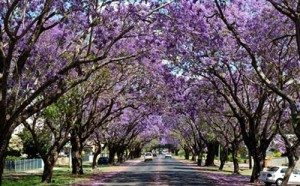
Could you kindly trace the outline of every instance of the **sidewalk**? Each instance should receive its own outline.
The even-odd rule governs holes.
[[[195,162],[188,160],[181,159],[177,157],[176,159],[179,161],[192,167],[198,171],[204,176],[211,180],[216,186],[254,186],[252,185],[260,186],[264,184],[257,184],[249,183],[250,177],[251,176],[246,175],[242,175],[232,174],[232,171],[227,170],[219,171],[217,166],[215,167],[209,167],[197,166],[196,162]]]

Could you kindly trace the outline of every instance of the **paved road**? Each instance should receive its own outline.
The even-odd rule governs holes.
[[[197,185],[203,185],[207,186],[214,185],[208,180],[204,177],[192,167],[184,164],[174,159],[165,159],[162,157],[157,157],[151,162],[147,162],[139,161],[130,165],[120,172],[107,177],[106,178],[97,180],[97,178],[91,183],[88,184],[91,185],[150,185]]]

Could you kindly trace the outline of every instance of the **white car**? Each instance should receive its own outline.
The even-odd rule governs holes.
[[[153,159],[153,154],[149,152],[147,152],[146,154],[145,152],[144,159],[145,163],[147,161],[152,161]]]
[[[278,186],[282,184],[282,181],[284,177],[287,167],[281,166],[276,166],[272,167],[268,167],[264,169],[264,170],[260,172],[260,176],[259,179],[267,185],[270,185],[275,183]],[[289,184],[291,184],[300,185],[300,170],[299,170],[295,168],[289,179],[288,185]]]
[[[172,155],[168,153],[169,154],[165,154],[165,159],[171,159],[172,157]]]

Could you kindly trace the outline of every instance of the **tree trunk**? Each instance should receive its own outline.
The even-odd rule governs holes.
[[[129,153],[128,158],[130,159],[134,159],[135,152],[135,148],[134,150],[130,150]]]
[[[236,174],[241,174],[239,173],[239,169],[238,154],[238,150],[237,146],[233,145],[232,148],[232,154],[234,169],[233,173]]]
[[[93,158],[92,167],[94,170],[97,164],[97,158],[101,153],[101,145],[99,148],[98,146],[95,152],[94,151]]]
[[[297,45],[298,57],[300,57],[300,27],[299,18],[297,18],[296,21],[294,21],[295,24],[296,36]],[[297,13],[300,13],[298,11],[300,10],[297,10]]]
[[[83,146],[78,135],[77,134],[72,132],[71,137],[71,141],[72,163],[72,174],[77,174],[75,175],[82,174],[83,174],[82,160],[82,156]]]
[[[179,149],[176,149],[175,152],[175,156],[178,156]]]
[[[288,168],[285,174],[282,185],[287,185],[288,181],[293,170],[299,158],[296,154],[298,153],[294,152],[288,152],[288,159],[289,163],[288,164]]]
[[[185,155],[185,159],[188,160],[189,160],[190,152],[188,148],[184,148]]]
[[[260,153],[258,153],[253,155],[254,163],[254,164],[251,177],[250,182],[253,183],[257,183],[259,182],[258,178],[261,170],[262,171],[263,170],[263,166],[265,157],[266,156]]]
[[[202,165],[203,153],[202,151],[198,153],[198,156],[197,165],[200,166]]]
[[[124,160],[127,160],[129,155],[128,150],[125,150]]]
[[[196,157],[194,153],[193,152],[191,160],[194,161],[197,159],[194,157]]]
[[[132,159],[141,157],[141,148],[140,147],[136,147],[130,151],[129,154],[129,158]]]
[[[205,166],[215,166],[214,161],[215,155],[218,149],[218,143],[214,142],[210,142],[212,143],[208,143],[207,146],[208,151],[207,153],[207,157],[205,162]]]
[[[109,161],[108,159],[109,164],[114,164],[115,160],[114,159],[116,152],[117,151],[113,148],[109,148]]]
[[[1,134],[0,141],[0,185],[2,184],[3,174],[5,163],[5,157],[7,150],[7,149],[11,135],[7,135]]]
[[[225,164],[228,158],[228,149],[225,147],[224,146],[220,154],[220,163],[219,170],[223,170]]]
[[[50,154],[43,157],[44,167],[43,173],[42,176],[42,182],[45,183],[51,183],[53,173],[53,169],[55,164],[58,157],[58,153],[57,152],[53,150]]]
[[[135,154],[135,158],[137,158],[141,157],[142,153],[142,149],[140,148],[141,147],[137,148],[135,152],[137,152]]]
[[[252,169],[252,156],[250,154],[250,152],[248,156],[249,156],[249,169]]]
[[[117,162],[119,163],[123,163],[124,161],[124,152],[121,148],[119,151],[118,149],[117,156]]]

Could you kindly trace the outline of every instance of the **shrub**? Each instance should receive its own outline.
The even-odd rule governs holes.
[[[14,161],[23,159],[25,159],[19,156],[7,156],[5,160],[10,161]]]
[[[282,155],[280,151],[279,150],[275,150],[273,153],[273,157],[281,157]]]

